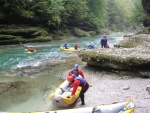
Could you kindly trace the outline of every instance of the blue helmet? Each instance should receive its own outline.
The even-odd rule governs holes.
[[[75,63],[74,68],[78,68],[79,66],[80,65],[76,64]]]

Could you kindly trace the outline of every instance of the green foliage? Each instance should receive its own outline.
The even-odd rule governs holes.
[[[97,25],[97,28],[105,27],[104,26],[106,15],[106,6],[107,0],[88,0],[88,4],[90,11],[88,17],[91,23],[93,23],[96,27]]]
[[[131,16],[134,17],[134,20],[142,22],[146,17],[146,16],[143,11],[142,8],[141,4],[139,4],[141,0],[136,0],[135,5],[133,5],[133,1],[131,0],[1,0],[0,3],[0,21],[6,24],[12,24],[10,23],[19,24],[25,24],[45,27],[51,30],[63,30],[72,27],[77,27],[83,30],[88,31],[98,30],[101,33],[111,30],[116,31],[122,31],[126,29],[131,29],[133,28],[129,26],[135,26],[132,21],[131,23]],[[134,15],[131,11],[132,6],[134,9]]]
[[[8,35],[2,34],[1,36],[0,34],[0,39],[3,40],[12,40],[16,39],[20,39],[24,38],[20,36]]]
[[[138,24],[139,24],[143,23],[146,18],[148,18],[148,16],[144,9],[143,10],[142,2],[141,1],[143,0],[134,0],[134,5],[132,11],[134,12],[132,16],[132,20],[136,22]]]
[[[0,19],[3,19],[4,17],[3,13],[1,11],[0,13]]]
[[[122,1],[118,0],[108,0],[107,9],[107,20],[106,27],[113,31],[123,31],[129,29],[131,29],[130,26],[136,26],[132,23],[134,22],[131,22],[131,16],[132,14],[131,9],[132,5],[132,1],[128,0],[120,0]]]
[[[66,8],[67,12],[71,15],[69,16],[74,16],[74,18],[81,19],[85,19],[87,16],[89,9],[87,6],[87,2],[84,0],[67,0],[66,3],[67,3]]]
[[[64,7],[63,0],[42,0],[44,1],[38,0],[34,0],[32,4],[31,10],[32,9],[34,11],[35,15],[34,19],[36,19],[40,22],[44,22],[46,25],[50,25],[55,27],[58,28],[61,23],[62,20],[61,17],[62,14],[65,13],[65,9]]]

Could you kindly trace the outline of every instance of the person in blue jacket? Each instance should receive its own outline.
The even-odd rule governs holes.
[[[94,49],[94,44],[92,43],[88,45],[89,50],[90,49]]]
[[[106,48],[107,42],[107,37],[104,35],[101,39],[100,41],[101,47],[102,48]]]
[[[65,49],[69,49],[69,46],[66,41],[63,46]]]

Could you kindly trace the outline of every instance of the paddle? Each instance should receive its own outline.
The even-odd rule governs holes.
[[[30,46],[27,46],[23,44],[20,42],[21,45],[26,49],[30,48]],[[36,50],[41,50],[38,48],[36,48],[32,47]]]

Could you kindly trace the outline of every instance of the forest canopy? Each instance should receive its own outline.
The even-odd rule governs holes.
[[[143,10],[139,9],[140,5],[133,5],[135,2],[131,0],[1,0],[0,3],[0,18],[1,24],[14,24],[18,25],[21,24],[40,27],[47,28],[51,31],[52,30],[64,29],[68,29],[72,27],[76,27],[87,31],[98,31],[101,33],[108,31],[118,31],[131,30],[136,28],[136,24],[132,20],[138,21],[142,21],[140,20],[146,15],[144,15],[139,19],[135,17],[139,16],[142,12],[143,15]],[[134,11],[130,10],[134,8]],[[140,1],[142,0],[137,0]],[[135,6],[137,7],[132,7]]]

